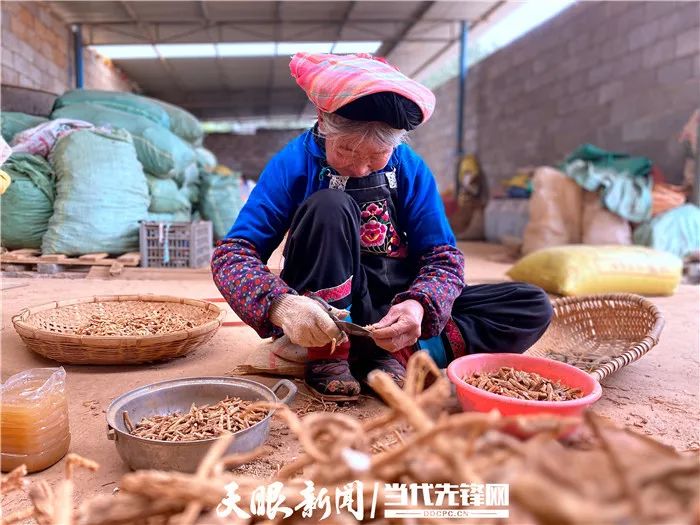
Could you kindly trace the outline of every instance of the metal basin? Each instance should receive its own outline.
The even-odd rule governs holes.
[[[198,377],[159,382],[135,389],[119,396],[109,406],[107,412],[107,438],[115,441],[117,451],[125,463],[134,470],[143,469],[175,470],[183,472],[194,472],[215,438],[184,442],[172,442],[142,438],[128,434],[122,415],[125,410],[135,425],[144,417],[170,414],[174,412],[188,412],[192,405],[215,404],[229,396],[252,402],[259,401],[290,403],[296,394],[297,388],[292,381],[282,379],[271,388],[248,379],[227,377]],[[227,450],[227,454],[247,452],[263,444],[269,433],[270,412],[264,419],[247,429],[234,433],[235,439]],[[281,400],[276,394],[283,388],[287,388],[288,394]]]

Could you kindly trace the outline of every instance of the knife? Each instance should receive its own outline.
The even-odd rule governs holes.
[[[311,298],[319,303],[325,310],[339,329],[349,335],[365,337],[372,337],[372,331],[362,326],[346,321],[338,320],[331,314],[332,308],[324,299],[314,295],[310,295]]]

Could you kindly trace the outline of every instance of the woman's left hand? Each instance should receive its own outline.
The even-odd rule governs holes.
[[[376,344],[380,347],[390,352],[396,352],[408,346],[414,345],[421,334],[421,325],[424,314],[423,306],[417,301],[413,300],[407,300],[391,307],[387,314],[378,322],[371,326],[373,332],[372,336]]]

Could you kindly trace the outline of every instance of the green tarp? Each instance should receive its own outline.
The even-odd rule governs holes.
[[[634,223],[642,222],[650,218],[652,199],[651,193],[653,182],[650,176],[651,161],[644,157],[633,157],[622,153],[610,152],[589,144],[584,144],[567,157],[561,169],[586,190],[594,192],[600,190],[602,203],[610,211]]]

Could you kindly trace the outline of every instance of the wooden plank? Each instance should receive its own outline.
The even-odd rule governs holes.
[[[116,261],[110,266],[109,271],[110,276],[115,277],[121,274],[122,271],[124,267],[122,263]]]
[[[95,253],[87,254],[79,256],[80,261],[81,260],[88,261],[96,261],[107,258],[110,254],[103,252],[101,253]]]
[[[18,250],[13,250],[8,252],[7,255],[28,255],[32,256],[34,255],[38,255],[41,253],[40,250],[36,249],[16,249]]]
[[[36,256],[40,254],[40,251],[35,249],[18,249],[20,250],[15,250],[7,252],[2,253],[3,260],[15,260],[18,258],[26,256]]]
[[[56,254],[52,255],[47,255],[39,257],[25,256],[18,256],[13,258],[6,255],[0,255],[0,262],[4,262],[20,264],[34,264],[52,262],[59,262],[63,265],[88,266],[93,266],[97,265],[109,267],[117,261],[116,259],[108,258],[96,260],[82,260],[79,258],[66,258],[66,256],[61,254]],[[120,261],[123,266],[138,266],[138,261],[131,260],[127,262]]]
[[[126,265],[130,265],[132,264],[137,265],[140,263],[141,255],[139,252],[129,252],[117,257],[117,261],[123,262]]]
[[[68,257],[64,254],[44,254],[46,255],[42,255],[38,258],[43,262],[56,262],[65,260]]]
[[[170,269],[168,268],[154,268],[124,267],[118,278],[124,280],[159,280],[163,281],[196,280],[202,280],[211,281],[212,277],[211,272],[208,268],[204,269],[177,268]],[[109,272],[109,268],[102,266],[93,266],[88,273],[87,279],[109,279],[113,278]]]
[[[27,271],[30,267],[27,265],[23,264],[19,264],[7,263],[3,262],[2,265],[2,271],[9,272],[20,272]]]

